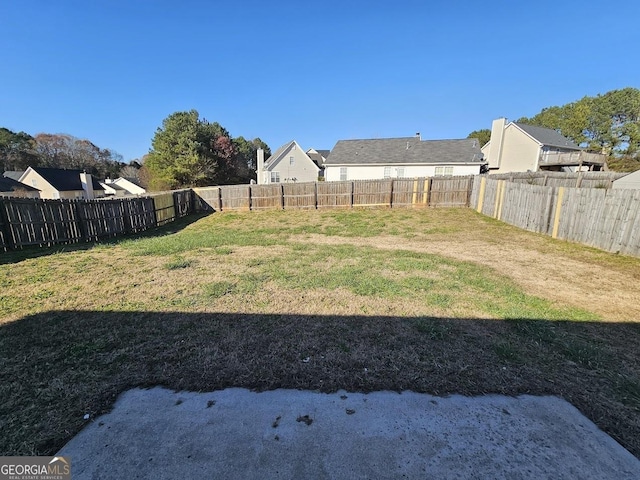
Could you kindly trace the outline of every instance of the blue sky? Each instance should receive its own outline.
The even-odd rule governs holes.
[[[512,119],[534,115],[543,108],[626,87],[640,87],[640,1],[626,0],[614,2],[561,0],[528,2],[506,1],[386,1],[370,0],[306,2],[236,0],[232,1],[6,0],[0,2],[0,126],[34,135],[41,132],[70,134],[118,152],[128,161],[148,153],[154,133],[166,116],[177,111],[196,109],[204,119],[221,123],[233,136],[260,137],[274,149],[294,138],[305,148],[331,149],[339,139],[411,136],[420,131],[423,139],[465,138],[473,129],[490,128],[492,119],[502,116]]]

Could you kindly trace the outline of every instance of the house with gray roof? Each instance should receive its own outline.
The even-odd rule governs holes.
[[[477,139],[431,140],[423,140],[418,133],[415,137],[354,140],[342,140],[338,141],[325,161],[325,181],[363,180],[374,179],[428,177],[446,175],[472,175],[482,173],[486,165]]]
[[[261,184],[311,182],[317,181],[320,169],[294,139],[279,148],[265,162],[264,157],[264,151],[258,148],[257,155],[257,183]]]
[[[509,122],[504,118],[493,120],[490,141],[482,147],[482,151],[488,163],[490,173],[531,172],[544,170],[549,171],[566,171],[571,172],[603,169],[606,159],[605,155],[587,152],[578,145],[555,130],[517,122]]]

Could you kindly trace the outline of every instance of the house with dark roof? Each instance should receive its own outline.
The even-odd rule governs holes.
[[[0,196],[9,197],[32,198],[40,198],[40,191],[37,189],[21,183],[18,181],[8,176],[2,176],[0,179]]]
[[[320,169],[294,139],[279,148],[265,161],[264,158],[264,151],[258,148],[257,157],[257,184],[264,184],[302,182],[313,182],[318,180]]]
[[[515,122],[508,122],[504,117],[492,121],[491,137],[489,142],[482,147],[482,151],[488,162],[490,173],[499,173],[537,171],[543,170],[552,171],[569,171],[602,170],[606,160],[606,156],[601,154],[587,152],[579,146],[556,130]]]
[[[35,167],[29,167],[22,175],[19,180],[23,184],[40,190],[40,198],[49,199],[91,199],[101,197],[105,195],[104,189],[97,180],[90,175],[80,170]]]
[[[423,140],[418,133],[415,137],[354,140],[341,140],[337,142],[325,162],[325,181],[363,180],[372,179],[428,177],[446,175],[471,175],[483,173],[485,164],[477,139]]]
[[[319,178],[324,176],[324,164],[328,155],[329,157],[330,150],[322,150],[311,148],[305,152],[309,157],[320,169],[318,174]]]

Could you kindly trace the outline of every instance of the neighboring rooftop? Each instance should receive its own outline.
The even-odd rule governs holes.
[[[580,147],[557,131],[552,129],[516,122],[512,122],[517,126],[543,145],[554,147],[573,149],[580,150]]]
[[[265,160],[264,165],[266,167],[276,160],[278,159],[295,144],[296,144],[295,140],[293,140],[283,145],[274,152],[269,158]]]
[[[41,176],[58,191],[78,191],[83,190],[80,174],[84,172],[81,170],[36,167],[35,167],[29,167]],[[92,176],[93,190],[104,190],[104,187]]]
[[[38,189],[21,183],[13,178],[6,176],[2,176],[4,177],[0,177],[0,192],[5,192],[28,191],[39,191]]]
[[[484,162],[478,139],[430,140],[423,141],[418,137],[402,137],[398,138],[354,140],[342,140],[337,142],[326,161],[325,165],[350,164],[386,164],[390,163],[407,164],[427,164]]]
[[[5,171],[3,174],[4,177],[10,178],[14,180],[19,181],[19,180],[24,173],[24,171]]]

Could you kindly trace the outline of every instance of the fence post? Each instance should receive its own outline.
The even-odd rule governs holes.
[[[429,177],[424,179],[423,189],[423,193],[422,204],[426,206],[428,206],[429,202],[429,196],[430,190],[431,180]]]
[[[390,202],[389,204],[390,208],[393,208],[393,202],[394,184],[394,179],[391,179],[390,186]]]
[[[418,179],[416,178],[414,179],[413,188],[412,201],[412,205],[415,205],[417,202],[418,181]]]
[[[350,207],[353,208],[354,204],[354,192],[355,188],[353,180],[351,183],[351,188],[350,203]]]
[[[484,201],[484,197],[486,186],[486,177],[483,176],[480,180],[480,186],[478,196],[477,212],[482,214],[483,205]]]
[[[4,241],[3,247],[6,249],[11,249],[15,247],[11,233],[8,215],[6,211],[6,204],[10,202],[10,200],[4,199],[0,199],[0,225],[2,228],[2,234]]]
[[[558,232],[559,228],[560,218],[562,207],[562,202],[564,194],[564,187],[559,187],[558,192],[558,196],[557,203],[555,211],[554,223],[553,227],[552,236],[554,239],[558,237]]]
[[[316,211],[318,208],[318,182],[314,182],[314,204]]]
[[[119,200],[120,207],[120,211],[123,216],[123,221],[125,233],[131,233],[133,230],[132,214],[131,209],[127,209],[127,205],[124,199]]]
[[[70,200],[73,204],[75,208],[77,217],[78,227],[79,232],[83,241],[86,242],[88,241],[88,227],[85,222],[86,222],[86,217],[83,210],[81,206],[81,200]]]
[[[499,202],[497,215],[496,219],[501,220],[503,207],[504,205],[504,199],[507,183],[508,182],[502,181],[501,187],[499,192]]]
[[[284,185],[282,184],[280,184],[280,191],[281,205],[281,209],[284,210],[285,208],[284,189]]]

